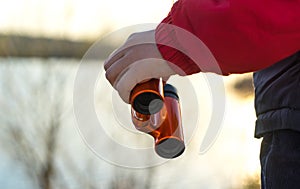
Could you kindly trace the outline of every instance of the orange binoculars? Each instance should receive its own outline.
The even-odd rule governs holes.
[[[179,101],[179,97],[177,93],[177,89],[172,85],[163,83],[160,79],[152,79],[148,81],[137,85],[136,85],[134,89],[132,90],[130,98],[131,110],[131,115],[132,121],[136,129],[142,132],[146,133],[150,135],[154,138],[155,144],[155,150],[157,154],[161,157],[170,159],[175,158],[179,156],[184,152],[185,148],[181,117],[181,113]]]

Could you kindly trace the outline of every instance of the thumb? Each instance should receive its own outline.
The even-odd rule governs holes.
[[[124,102],[129,103],[130,95],[130,94],[132,90],[137,84],[153,78],[161,78],[161,76],[164,81],[167,81],[171,75],[175,75],[176,73],[170,68],[165,60],[152,58],[147,58],[149,59],[145,59],[137,61],[129,66],[126,70],[120,74],[120,76],[116,81],[114,85],[115,89],[118,91],[120,96]]]

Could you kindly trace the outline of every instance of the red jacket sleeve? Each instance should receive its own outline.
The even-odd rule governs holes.
[[[164,59],[168,60],[174,68],[177,67],[182,70],[181,75],[187,74],[188,75],[202,71],[205,72],[213,72],[225,75],[233,73],[242,73],[256,71],[267,67],[300,50],[300,0],[294,0],[287,1],[283,0],[179,0],[173,6],[169,14],[159,25],[156,29],[156,41],[159,49]],[[216,61],[220,70],[212,68],[212,58],[204,58],[211,54]]]

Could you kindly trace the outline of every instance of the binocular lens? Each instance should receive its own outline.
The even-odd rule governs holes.
[[[155,147],[156,153],[160,156],[164,158],[169,158],[167,159],[175,158],[179,156],[183,153],[185,149],[185,145],[184,145],[183,141],[173,138],[168,138],[159,142]]]
[[[132,107],[133,105],[134,110],[142,114],[149,115],[154,114],[158,112],[162,109],[163,105],[163,101],[160,96],[154,93],[148,92],[144,92],[146,93],[142,93],[137,96],[136,97],[133,102]]]

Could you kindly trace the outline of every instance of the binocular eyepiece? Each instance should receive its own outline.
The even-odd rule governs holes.
[[[130,99],[131,107],[131,113],[132,121],[136,129],[142,132],[146,133],[150,135],[154,138],[155,142],[155,150],[157,154],[161,157],[170,159],[175,158],[179,156],[184,152],[185,148],[182,126],[180,106],[179,101],[179,97],[176,88],[172,85],[163,83],[160,79],[152,79],[148,81],[140,84],[139,84],[132,90]]]

